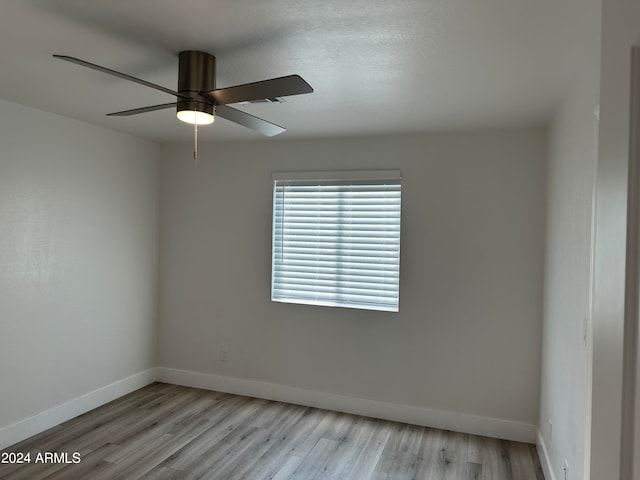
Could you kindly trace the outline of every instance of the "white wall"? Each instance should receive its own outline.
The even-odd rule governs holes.
[[[591,446],[591,479],[596,480],[632,478],[628,469],[621,476],[622,427],[629,419],[622,420],[625,277],[627,218],[627,198],[629,134],[630,74],[631,45],[640,43],[640,2],[625,0],[603,0],[599,154],[597,171],[596,212],[593,365],[592,441]],[[638,292],[626,292],[636,298]]]
[[[191,145],[171,145],[163,148],[161,174],[161,258],[159,366],[229,376],[361,398],[515,421],[534,426],[538,416],[546,164],[546,130],[531,129],[482,133],[414,135],[374,138],[293,141],[264,141],[201,145],[199,165],[193,166]],[[363,169],[371,168],[401,168],[403,173],[403,205],[400,314],[274,303],[270,302],[271,171],[284,170]],[[228,350],[228,362],[221,362],[220,350]]]
[[[597,121],[594,114],[599,98],[599,73],[596,50],[596,59],[591,72],[585,72],[583,79],[574,86],[552,122],[550,129],[545,265],[543,338],[539,438],[547,457],[544,462],[556,479],[563,479],[564,460],[568,462],[571,478],[582,479],[588,478],[585,468],[590,427],[591,369],[590,347],[591,343],[591,306],[592,206],[597,153]]]
[[[100,394],[73,405],[74,399],[154,367],[157,318],[159,148],[154,144],[83,123],[0,100],[0,377],[2,381],[0,397],[0,446],[12,443],[77,413],[82,406],[91,408],[97,397],[106,400],[113,393],[100,390]]]

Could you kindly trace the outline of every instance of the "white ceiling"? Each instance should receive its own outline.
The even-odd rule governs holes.
[[[470,129],[541,124],[549,119],[562,96],[598,46],[599,0],[104,0],[0,0],[0,98],[158,141],[187,140],[193,134],[189,126],[178,121],[171,109],[129,117],[105,117],[108,112],[170,102],[172,97],[133,83],[52,58],[52,53],[78,57],[173,89],[177,87],[177,52],[184,50],[204,50],[217,56],[217,86],[222,87],[298,73],[316,89],[312,94],[287,98],[287,103],[237,107],[289,129],[280,138]],[[261,135],[221,119],[212,126],[199,128],[199,137],[214,140],[261,139]]]

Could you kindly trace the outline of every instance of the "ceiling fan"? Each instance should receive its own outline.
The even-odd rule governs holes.
[[[181,51],[179,55],[178,92],[159,85],[107,68],[76,58],[64,55],[53,55],[54,57],[99,71],[152,88],[177,97],[178,101],[106,114],[110,116],[127,116],[175,107],[178,119],[191,124],[200,125],[213,123],[215,115],[270,137],[284,132],[285,128],[231,107],[227,104],[244,103],[280,102],[280,97],[309,93],[313,92],[313,88],[299,75],[292,75],[246,84],[223,88],[216,88],[215,73],[216,60],[213,55],[199,51]]]

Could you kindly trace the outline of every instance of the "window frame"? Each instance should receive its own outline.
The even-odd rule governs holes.
[[[273,302],[352,308],[373,311],[398,312],[400,303],[400,271],[402,174],[400,170],[346,170],[336,171],[272,172],[272,224],[271,247],[271,298]],[[398,224],[379,223],[387,228],[385,236],[391,236],[392,240],[388,249],[376,246],[379,251],[370,257],[366,256],[367,262],[375,265],[372,270],[384,269],[384,273],[374,280],[375,288],[368,283],[366,289],[378,290],[381,299],[367,301],[362,300],[367,296],[373,299],[373,295],[354,293],[358,288],[363,288],[358,277],[359,273],[335,273],[334,285],[329,284],[330,278],[323,280],[329,285],[319,286],[316,277],[315,291],[309,282],[310,288],[299,295],[281,287],[290,285],[285,282],[276,282],[276,271],[286,277],[288,270],[282,258],[287,252],[281,250],[279,259],[276,248],[277,238],[281,238],[278,244],[282,249],[284,244],[283,223],[277,212],[278,205],[285,209],[284,198],[277,200],[279,190],[284,195],[286,191],[285,183],[291,186],[298,187],[319,186],[318,190],[335,186],[337,194],[347,192],[339,189],[343,186],[372,186],[370,192],[378,193],[383,191],[379,187],[389,187],[380,198],[389,198],[389,212],[394,214],[388,218]],[[349,258],[348,265],[352,260],[354,250],[348,250],[348,255],[335,255],[336,264]],[[338,292],[335,288],[335,282],[346,282],[345,290],[351,290],[351,294]],[[308,243],[321,242],[323,233],[315,237],[310,233]],[[311,292],[322,295],[322,288],[327,289],[325,298],[310,298]],[[375,207],[382,205],[387,206],[386,201],[376,198],[371,205]],[[355,195],[352,190],[348,205],[353,208]],[[337,231],[351,223],[335,223]],[[289,291],[288,295],[278,294],[275,290]],[[386,303],[381,298],[390,298],[393,302]],[[313,275],[307,277],[303,275],[303,280],[309,280]],[[379,259],[390,259],[393,264]],[[337,212],[342,213],[341,207],[337,207]],[[374,234],[373,239],[378,240],[383,237],[378,238]],[[330,277],[330,273],[325,273],[324,277]],[[389,294],[395,292],[395,298]],[[385,240],[381,245],[387,245]],[[280,227],[276,227],[279,220]],[[389,235],[389,226],[392,231]],[[347,267],[348,272],[353,270]],[[331,294],[334,298],[328,299]]]

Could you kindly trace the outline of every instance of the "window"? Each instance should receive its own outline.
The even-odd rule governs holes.
[[[400,171],[368,171],[364,172],[307,172],[274,174],[272,250],[272,301],[398,312],[399,306],[399,281],[401,194]]]

